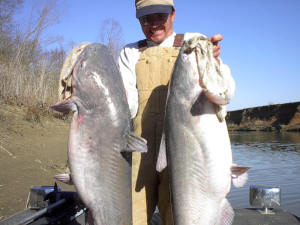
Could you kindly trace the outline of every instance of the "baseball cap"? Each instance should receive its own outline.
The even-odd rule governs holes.
[[[172,0],[135,0],[136,12],[136,18],[140,18],[147,15],[155,13],[171,13],[174,6],[174,1]]]

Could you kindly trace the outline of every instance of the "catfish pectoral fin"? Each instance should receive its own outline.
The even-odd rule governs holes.
[[[70,100],[66,100],[59,102],[52,106],[50,106],[50,109],[52,109],[59,112],[66,113],[70,112],[71,111],[76,111],[76,107],[77,109],[75,102],[74,103],[73,99],[68,99]]]
[[[128,137],[128,140],[127,145],[123,150],[123,152],[137,152],[146,153],[148,149],[147,148],[147,141],[143,138],[138,136],[133,133],[130,133]]]

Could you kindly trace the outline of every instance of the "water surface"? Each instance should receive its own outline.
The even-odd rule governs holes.
[[[232,146],[233,158],[234,163],[241,165],[252,166],[254,167],[248,171],[249,178],[247,184],[242,188],[238,188],[232,187],[231,192],[228,197],[229,200],[234,208],[240,208],[251,207],[249,203],[249,189],[250,185],[262,185],[282,188],[281,189],[281,207],[286,210],[300,217],[300,133],[287,132],[283,133],[259,132],[241,132],[237,133],[231,133],[230,136]]]

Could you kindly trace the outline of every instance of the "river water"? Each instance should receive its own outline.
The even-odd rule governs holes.
[[[250,166],[254,167],[248,171],[248,175],[249,175],[247,184],[241,188],[232,187],[231,191],[228,198],[234,208],[244,208],[251,207],[249,201],[249,191],[250,185],[261,185],[281,188],[281,208],[290,212],[300,217],[300,133],[288,132],[281,133],[263,132],[239,132],[237,133],[230,133],[230,137],[232,146],[233,158],[234,163],[241,165]]]

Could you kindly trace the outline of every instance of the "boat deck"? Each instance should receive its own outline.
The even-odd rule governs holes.
[[[34,225],[60,224],[69,225],[87,225],[87,210],[78,197],[77,193],[73,192],[62,192],[56,190],[55,192],[49,193],[55,200],[50,205],[45,204],[37,209],[27,209],[16,214],[4,220],[0,221],[0,225],[23,225],[27,224]],[[270,214],[264,214],[263,211],[256,208],[242,208],[238,209],[234,209],[235,213],[234,221],[232,225],[300,225],[300,219],[292,214],[280,208],[273,209]],[[150,225],[162,225],[159,213],[154,213],[152,220]],[[34,194],[31,199],[36,200],[31,202],[34,207],[45,203],[44,200],[37,201],[36,198],[43,199],[38,194]]]
[[[233,225],[299,225],[300,223],[300,219],[293,215],[279,208],[277,209],[273,209],[274,214],[262,214],[260,210],[253,208],[250,208],[246,209],[235,209],[235,216],[234,220]]]
[[[261,214],[258,209],[250,208],[248,209],[235,209],[235,216],[234,221],[232,225],[300,225],[300,219],[293,215],[281,209],[273,209],[274,214]],[[21,220],[34,214],[36,210],[25,210],[18,213],[6,219],[7,220],[0,221],[0,225],[20,225],[24,223],[20,223]],[[65,219],[63,224],[70,225],[85,225],[86,223],[87,217],[84,212],[76,217],[69,217]],[[50,216],[44,216],[32,222],[26,224],[34,225],[57,224],[61,224],[61,222],[54,223],[59,218],[53,218]],[[161,225],[160,221],[159,216],[155,215],[151,225]]]

